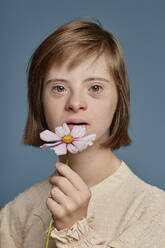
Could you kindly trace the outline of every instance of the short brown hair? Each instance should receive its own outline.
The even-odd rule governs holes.
[[[130,91],[127,70],[123,53],[119,43],[115,37],[109,32],[103,29],[100,24],[86,20],[72,21],[62,26],[51,34],[41,43],[32,56],[27,69],[28,75],[28,97],[29,109],[27,121],[22,140],[25,145],[39,146],[44,143],[40,139],[39,133],[48,128],[45,119],[42,104],[42,92],[45,76],[51,66],[55,62],[60,65],[73,55],[73,49],[76,53],[68,67],[71,68],[92,55],[97,55],[97,58],[104,53],[106,57],[110,72],[116,84],[118,96],[118,101],[116,111],[115,111],[111,125],[108,140],[101,146],[111,148],[112,150],[120,148],[120,146],[127,146],[131,144],[131,140],[128,134],[128,129],[130,117]]]

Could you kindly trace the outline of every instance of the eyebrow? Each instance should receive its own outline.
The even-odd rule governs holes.
[[[102,81],[107,83],[111,83],[111,81],[101,77],[91,77],[89,78],[88,78],[84,80],[83,79],[83,83],[91,81]],[[45,82],[47,84],[51,83],[52,82],[58,82],[69,83],[69,81],[65,79],[59,78],[53,78],[55,79],[50,79]]]

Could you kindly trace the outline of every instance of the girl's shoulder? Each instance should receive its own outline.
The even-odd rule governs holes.
[[[49,182],[49,178],[44,179],[44,180],[37,183],[33,185],[23,192],[21,193],[17,196],[15,198],[13,201],[16,205],[17,204],[21,203],[21,205],[26,205],[26,207],[33,208],[37,207],[41,203],[49,196],[49,191],[50,193],[51,186]]]
[[[38,217],[42,218],[43,223],[48,223],[50,218],[50,213],[46,206],[46,200],[49,194],[51,186],[49,183],[49,178],[48,178],[38,183],[37,183],[18,195],[14,199],[4,206],[0,212],[0,237],[1,235],[0,246],[5,243],[9,248],[13,242],[18,243],[19,247],[22,247],[25,233],[29,233],[32,227],[36,227],[39,234],[43,235],[43,227]],[[11,246],[14,247],[16,246]]]
[[[140,177],[136,174],[126,165],[128,171],[129,171],[127,179],[125,182],[127,185],[128,192],[131,196],[130,192],[135,193],[136,197],[136,198],[141,195],[142,196],[144,197],[143,200],[145,202],[148,204],[153,204],[157,205],[158,208],[164,210],[165,212],[165,191],[157,186],[149,183],[145,180]],[[144,200],[145,198],[145,201]]]
[[[49,182],[49,178],[46,178],[46,179],[33,185],[23,192],[17,195],[14,199],[4,206],[0,212],[0,217],[1,219],[3,215],[13,216],[11,217],[14,218],[21,222],[29,217],[29,213],[39,213],[39,214],[46,209],[46,200],[50,193],[51,186]]]

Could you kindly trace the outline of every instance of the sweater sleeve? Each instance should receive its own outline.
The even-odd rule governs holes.
[[[1,210],[0,215],[0,247],[3,248],[8,248],[6,247],[15,248],[19,248],[23,247],[23,236],[22,232],[21,223],[18,216],[16,216],[14,209],[15,208],[14,203],[15,202],[10,202]]]
[[[98,246],[99,244],[103,244],[102,240],[99,236],[94,230],[93,223],[94,216],[89,217],[91,218],[84,218],[74,224],[72,227],[63,229],[59,231],[55,228],[52,228],[51,234],[51,238],[55,241],[56,245],[57,248],[76,248],[80,247],[87,248],[92,248],[96,245],[97,248],[103,246]]]
[[[67,229],[67,228],[59,231],[54,228],[51,233],[51,238],[54,239],[57,248],[143,248],[165,248],[165,210],[158,212],[155,216],[151,216],[148,220],[146,213],[141,216],[137,222],[133,223],[125,229],[122,233],[117,235],[112,241],[104,240],[96,233],[92,225],[93,217],[89,219],[84,218],[78,222],[75,223],[71,228]]]

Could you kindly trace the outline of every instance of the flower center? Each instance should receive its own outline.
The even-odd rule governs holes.
[[[62,137],[62,141],[66,143],[71,143],[74,139],[74,137],[70,135],[66,135]]]

